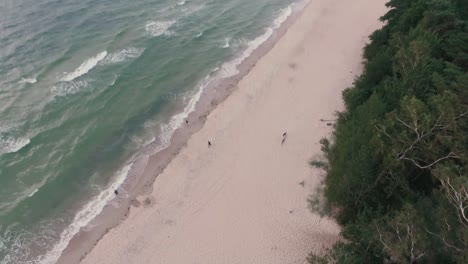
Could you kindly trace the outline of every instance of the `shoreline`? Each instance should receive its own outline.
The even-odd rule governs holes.
[[[238,73],[226,78],[216,78],[202,90],[199,100],[195,103],[196,108],[188,114],[187,120],[190,120],[188,125],[184,124],[174,130],[168,146],[143,158],[147,158],[146,163],[141,157],[133,161],[132,166],[137,168],[136,172],[131,168],[136,177],[129,174],[120,188],[124,190],[128,197],[115,197],[110,203],[106,205],[101,213],[86,226],[82,228],[71,240],[62,253],[57,262],[59,264],[80,263],[108,232],[116,228],[128,218],[132,207],[138,208],[149,201],[139,201],[138,197],[149,196],[152,192],[153,185],[157,178],[186,145],[191,136],[203,128],[208,116],[220,103],[224,102],[237,87],[237,85],[255,66],[258,61],[269,52],[287,31],[290,26],[297,20],[311,0],[300,0],[291,4],[292,12],[280,26],[273,30],[272,34],[263,42],[246,58],[236,67]],[[175,105],[175,110],[171,117],[175,116],[183,110],[186,104]],[[117,200],[118,208],[110,205]],[[234,60],[238,57],[235,56],[222,65]],[[144,161],[145,165],[138,165]]]
[[[206,88],[197,104],[196,110],[189,115],[190,124],[177,129],[174,133],[169,147],[150,157],[141,176],[136,179],[128,179],[124,188],[129,193],[129,197],[119,200],[120,209],[107,205],[104,210],[91,224],[97,226],[93,229],[80,231],[72,240],[57,263],[103,263],[104,259],[113,264],[118,259],[125,264],[125,259],[118,258],[120,251],[136,246],[137,240],[147,233],[154,236],[143,238],[151,243],[141,249],[137,247],[135,252],[146,251],[138,254],[138,259],[142,261],[152,259],[147,255],[151,253],[149,248],[160,246],[168,252],[158,252],[173,261],[185,259],[185,262],[171,262],[184,264],[191,254],[199,254],[190,238],[198,237],[207,239],[207,244],[222,251],[227,249],[217,242],[218,235],[199,231],[204,228],[220,230],[222,224],[226,221],[236,226],[231,217],[223,221],[211,220],[219,215],[197,213],[205,211],[227,215],[231,213],[219,209],[223,201],[211,199],[219,193],[230,193],[237,186],[236,192],[246,189],[250,190],[249,185],[256,185],[255,192],[248,192],[241,202],[231,201],[230,206],[243,213],[251,206],[265,204],[265,200],[257,196],[256,191],[262,194],[275,194],[274,190],[281,190],[281,184],[270,189],[262,185],[265,179],[244,179],[230,188],[224,186],[209,197],[205,197],[201,188],[208,188],[213,183],[216,187],[220,171],[227,174],[231,170],[235,170],[240,175],[263,168],[262,174],[275,175],[279,172],[293,174],[295,186],[306,173],[308,176],[305,189],[283,190],[286,201],[291,201],[296,206],[292,209],[286,209],[284,200],[278,200],[278,204],[272,207],[280,211],[285,209],[289,212],[289,216],[298,215],[299,221],[295,227],[287,225],[296,235],[311,236],[310,238],[302,237],[303,240],[311,240],[314,233],[319,239],[300,244],[301,255],[305,250],[319,252],[338,240],[339,227],[331,219],[321,219],[307,211],[306,198],[319,182],[321,172],[313,171],[307,166],[301,167],[305,154],[309,158],[319,150],[318,139],[332,132],[330,128],[318,122],[319,118],[327,117],[343,107],[341,97],[335,98],[352,80],[361,69],[360,60],[360,52],[368,34],[372,32],[378,24],[366,25],[366,29],[351,28],[360,34],[361,39],[355,40],[347,31],[345,41],[352,41],[352,52],[359,50],[359,54],[349,54],[345,43],[326,43],[334,38],[327,39],[326,27],[319,27],[324,23],[335,23],[329,21],[340,18],[337,13],[347,13],[346,7],[338,6],[344,4],[337,0],[328,3],[324,0],[309,2],[302,10],[291,15],[274,34],[238,66],[239,75],[215,82]],[[280,134],[284,132],[268,121],[271,116],[275,117],[276,122],[284,121],[288,131],[293,135],[284,154],[271,154],[270,159],[286,159],[288,164],[295,164],[294,167],[279,168],[275,171],[266,167],[274,167],[271,161],[258,158],[258,164],[250,164],[240,153],[249,157],[248,148],[241,148],[238,153],[233,150],[246,142],[238,142],[238,137],[245,138],[251,145],[262,142],[253,150],[267,155],[266,150],[277,150],[277,146],[273,146],[249,132],[245,132],[238,127],[253,121],[245,129],[253,127],[259,130]],[[327,69],[332,70],[337,67],[343,76],[332,77],[329,72],[324,72],[320,63],[309,62],[299,57],[293,62],[286,63],[287,56],[280,51],[284,51],[291,55],[302,53],[308,55],[307,49],[313,49],[303,44],[310,44],[323,53],[334,58]],[[259,87],[274,78],[273,72],[280,76],[276,81],[283,82],[283,85],[298,88],[311,80],[326,87],[334,89],[333,91],[322,90],[305,92],[294,94],[282,95],[273,82],[273,90],[266,92],[265,87]],[[195,191],[187,191],[186,198],[179,201],[183,204],[171,205],[174,201],[180,199],[179,188],[169,188],[175,186],[181,187],[193,184],[182,179],[172,179],[167,175],[190,175],[190,182],[194,176],[208,178],[200,183]],[[320,104],[322,100],[315,98],[312,104],[316,104],[304,112],[316,118],[315,120],[308,118],[300,112],[302,104],[296,105],[290,101],[286,103],[280,100],[288,100],[288,95],[300,101],[302,96],[322,96],[333,100],[327,105]],[[232,246],[237,246],[249,256],[253,253],[250,248],[244,248],[238,241],[246,241],[246,245],[257,239],[254,234],[242,233],[244,237],[240,238],[233,231],[223,234]],[[269,116],[258,116],[259,112],[251,112],[256,115],[256,120],[251,120],[237,108],[248,107],[256,109],[264,106],[266,110],[278,109],[277,104],[285,106],[286,113],[274,112]],[[347,65],[353,68],[349,74],[345,74],[340,65],[335,63],[340,59],[327,51],[327,44],[331,46],[336,45],[344,49],[342,56],[350,57]],[[286,233],[275,230],[273,235],[261,233],[261,241],[266,245],[275,240],[269,236],[278,237],[286,236],[292,247],[299,238],[289,237]],[[262,253],[274,251],[273,255],[284,257],[294,253],[293,259],[300,264],[297,252],[289,253],[278,244],[266,249],[262,249]],[[206,150],[206,141],[202,143],[199,139],[210,135],[216,137],[212,151],[217,153],[220,164],[212,164],[213,154]],[[172,216],[146,231],[144,225],[157,220],[161,211]],[[305,78],[302,63],[309,63],[308,67],[319,74],[314,76],[317,80]],[[279,216],[274,212],[263,212],[261,205],[255,207],[274,220],[286,220],[284,215]],[[246,162],[243,167],[251,171],[243,171],[228,165],[232,161],[237,162]],[[203,161],[196,170],[187,166],[192,159]],[[298,128],[304,125],[297,122],[310,122],[316,120],[318,124],[307,126],[308,132]],[[310,129],[316,130],[307,143],[303,141],[304,132],[310,133]],[[286,71],[301,72],[302,76],[290,77],[283,76]],[[255,222],[243,223],[236,229],[249,230],[249,225],[259,224]],[[169,249],[161,243],[169,233],[167,245],[174,245],[174,249]],[[275,179],[272,184],[285,183],[292,184],[291,180],[284,180]],[[352,9],[351,18],[359,13],[351,3],[347,9]],[[180,256],[174,254],[180,248],[190,249]],[[184,207],[184,203],[192,203],[199,209],[194,212],[190,205]],[[262,97],[275,95],[276,101],[268,101]],[[219,210],[208,210],[204,203],[208,203]],[[310,148],[291,148],[289,144],[296,146],[302,144]],[[268,263],[282,260],[278,258],[259,262]],[[318,43],[305,43],[306,36]],[[371,0],[356,0],[355,2],[367,3]],[[224,258],[220,257],[216,260],[208,263],[217,263]],[[231,126],[231,119],[237,122],[237,126]],[[275,140],[276,136],[268,135],[266,138]],[[129,258],[135,254],[125,251]],[[371,22],[370,17],[374,18],[375,14],[366,16]],[[266,231],[262,227],[257,226],[258,230]],[[276,226],[267,221],[267,226]],[[340,78],[338,82],[329,78]],[[186,214],[197,216],[192,219]],[[235,156],[239,159],[227,160]],[[301,159],[299,163],[291,159]],[[305,232],[297,233],[298,228]],[[252,92],[246,86],[252,86]],[[136,234],[128,233],[132,229]],[[246,258],[242,263],[249,263]],[[310,113],[309,109],[318,111]],[[258,157],[251,156],[252,161]],[[115,252],[108,256],[110,250]],[[295,47],[287,41],[295,43]],[[374,8],[380,5],[374,3]],[[299,82],[295,79],[305,79]],[[294,115],[294,120],[288,120]],[[283,263],[289,262],[284,258]],[[319,39],[323,35],[325,40]],[[113,262],[111,256],[116,258]],[[131,234],[131,238],[125,237]],[[361,33],[366,33],[364,37]],[[321,55],[318,51],[317,56]]]

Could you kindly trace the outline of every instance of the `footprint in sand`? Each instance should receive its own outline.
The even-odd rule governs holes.
[[[291,63],[289,63],[288,65],[292,70],[293,68],[293,70],[297,68],[297,64],[293,62]]]

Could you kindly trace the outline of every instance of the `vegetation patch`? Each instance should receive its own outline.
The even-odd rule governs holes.
[[[389,12],[381,18],[386,25],[371,35],[371,42],[364,50],[365,65],[363,74],[355,81],[354,86],[345,90],[343,94],[346,110],[338,115],[332,143],[324,139],[321,143],[328,162],[314,161],[310,164],[327,170],[323,194],[324,202],[318,198],[310,198],[311,209],[317,210],[324,205],[334,209],[338,223],[343,226],[342,235],[345,242],[340,242],[324,256],[310,255],[309,263],[468,263],[468,25],[468,0],[391,0],[388,4]]]

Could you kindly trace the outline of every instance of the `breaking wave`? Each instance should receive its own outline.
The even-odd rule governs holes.
[[[107,55],[107,51],[103,51],[94,57],[90,58],[84,62],[74,71],[70,73],[65,74],[65,76],[61,78],[61,81],[68,82],[75,80],[77,78],[82,76],[86,74],[95,67],[97,66],[100,61],[104,59]]]

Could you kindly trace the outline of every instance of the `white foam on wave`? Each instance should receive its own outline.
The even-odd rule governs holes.
[[[125,181],[132,166],[132,162],[118,172],[114,180],[106,189],[101,192],[93,199],[84,206],[75,216],[71,224],[61,233],[59,242],[55,244],[51,250],[37,260],[36,263],[41,264],[52,264],[57,262],[63,251],[68,245],[71,240],[80,230],[86,226],[101,213],[107,204],[115,197],[114,190],[118,189]]]
[[[0,223],[0,252],[7,254],[2,254],[2,258],[0,261],[0,263],[5,264],[10,264],[25,263],[24,260],[29,254],[29,249],[23,246],[26,242],[31,240],[32,234],[27,231],[17,231],[13,225],[6,226],[2,226]]]
[[[281,10],[278,15],[273,22],[273,27],[274,29],[278,29],[288,18],[292,13],[293,11],[292,6],[288,6],[288,7]]]
[[[187,101],[183,110],[180,112],[172,116],[168,122],[159,125],[160,131],[159,136],[148,141],[143,144],[141,155],[145,155],[148,156],[153,155],[165,149],[170,146],[171,139],[175,131],[183,125],[188,117],[192,112],[196,110],[196,105],[200,99],[203,92],[205,88],[209,86],[212,81],[217,79],[219,77],[211,75],[216,71],[214,69],[210,74],[205,77],[196,87],[195,91],[184,96],[184,101]],[[145,123],[145,127],[154,127],[154,124],[150,121]]]
[[[62,96],[71,95],[75,94],[79,92],[84,88],[88,87],[90,81],[86,80],[78,80],[80,81],[62,82],[61,82],[55,85],[51,88],[51,93],[55,96]]]
[[[230,44],[231,38],[225,38],[224,41],[224,46],[223,44],[222,48],[229,48],[230,46]]]
[[[17,152],[26,146],[30,143],[30,139],[28,138],[6,138],[0,137],[0,154],[13,153]]]
[[[156,153],[168,147],[171,139],[176,129],[180,128],[190,114],[195,111],[197,102],[199,101],[205,88],[209,86],[212,81],[221,78],[227,78],[233,76],[238,73],[237,67],[247,58],[263,43],[273,34],[274,30],[278,29],[287,19],[292,13],[292,8],[288,7],[280,12],[279,16],[274,20],[271,28],[267,28],[266,33],[247,43],[247,49],[238,57],[231,61],[226,63],[220,68],[216,68],[198,84],[195,93],[186,98],[190,98],[183,111],[173,116],[168,123],[161,125],[161,134],[159,141],[160,146],[154,150],[152,154]],[[229,45],[231,39],[227,38],[224,46]]]
[[[196,108],[196,103],[199,101],[204,90],[211,82],[213,79],[208,75],[197,87],[196,92],[189,97],[190,98],[185,107],[183,111],[173,116],[168,123],[161,126],[161,142],[165,148],[170,145],[170,141],[176,129],[178,129],[185,121],[191,112],[192,113]]]
[[[157,37],[163,35],[169,35],[172,33],[168,30],[176,23],[176,20],[172,20],[168,21],[151,21],[146,24],[145,27],[146,32],[150,35],[154,37]]]
[[[188,2],[186,1],[181,1],[177,3],[178,6],[182,6],[186,4]]]
[[[37,193],[39,189],[37,189],[39,188],[35,189],[32,193],[28,195],[28,198],[31,198],[33,196],[35,196],[33,195]]]
[[[6,122],[2,120],[2,122],[0,124],[0,133],[9,132],[23,124],[20,123]]]
[[[61,81],[68,82],[75,80],[77,78],[82,76],[86,74],[91,70],[98,65],[98,63],[102,60],[108,55],[108,51],[103,51],[95,56],[90,58],[84,62],[74,71],[70,73],[65,74],[65,76],[61,78]]]
[[[22,78],[21,81],[21,83],[35,84],[37,81],[37,79],[33,78]]]
[[[162,145],[157,151],[167,148],[174,133],[177,128],[181,127],[188,115],[196,109],[196,105],[200,99],[205,88],[216,78],[225,78],[233,75],[237,70],[231,72],[226,76],[226,70],[230,70],[230,67],[236,67],[249,56],[259,46],[271,36],[276,28],[277,28],[285,21],[292,11],[283,12],[275,21],[272,28],[268,28],[264,34],[253,40],[248,43],[248,48],[239,57],[232,61],[227,63],[217,72],[216,68],[212,73],[218,72],[213,76],[209,75],[202,80],[198,85],[196,91],[190,97],[183,111],[173,116],[168,123],[161,125],[161,132],[160,141]],[[51,264],[56,262],[73,237],[84,227],[88,225],[91,221],[101,213],[104,208],[114,197],[114,191],[122,186],[132,168],[132,163],[122,169],[110,186],[103,191],[94,199],[84,206],[76,215],[71,225],[63,231],[60,237],[60,241],[45,255],[39,259],[38,264]],[[150,22],[146,28],[148,33],[157,36],[163,34],[176,22]],[[219,72],[223,72],[220,77]]]
[[[202,36],[203,34],[203,32],[198,33],[195,37],[196,38],[198,38]]]
[[[221,72],[222,77],[226,78],[234,76],[239,73],[238,66],[246,59],[262,44],[269,39],[269,37],[273,34],[274,30],[270,28],[268,28],[266,32],[262,35],[249,42],[248,41],[247,47],[239,56],[228,62],[223,65],[220,70]]]
[[[102,61],[101,63],[105,65],[108,64],[116,64],[124,62],[128,60],[134,59],[140,57],[144,50],[145,49],[141,48],[130,47],[124,49],[117,52],[108,54]]]
[[[292,13],[292,7],[288,5],[288,7],[280,11],[279,15],[275,19],[272,26],[266,29],[265,33],[247,43],[247,48],[237,57],[230,61],[226,63],[222,66],[221,71],[222,77],[226,78],[231,77],[239,73],[238,66],[246,59],[259,47],[271,37],[276,29],[278,29],[287,19]]]

